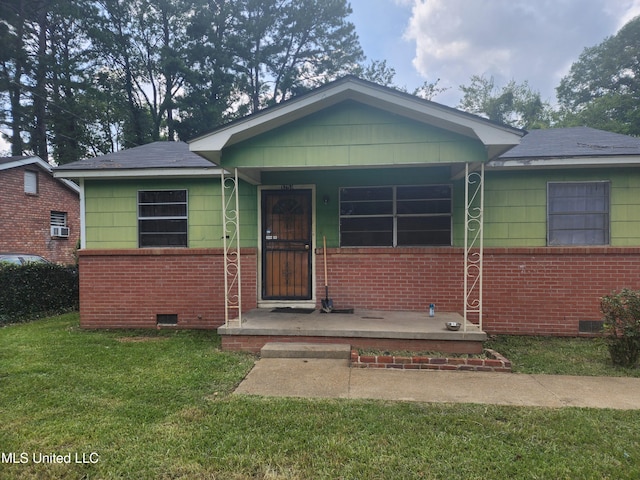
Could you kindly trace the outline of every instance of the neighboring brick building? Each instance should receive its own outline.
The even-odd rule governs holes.
[[[76,262],[75,255],[80,234],[80,211],[79,188],[71,181],[53,178],[51,166],[38,157],[0,157],[0,247],[0,252],[34,254],[39,255],[55,263],[71,264]]]

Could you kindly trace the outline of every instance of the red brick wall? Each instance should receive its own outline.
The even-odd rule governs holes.
[[[428,311],[429,303],[435,303],[437,309],[444,311],[459,311],[462,306],[463,260],[462,249],[450,248],[427,249],[421,248],[349,248],[336,249],[328,248],[327,255],[329,294],[335,308],[354,307],[383,310]],[[322,249],[316,255],[318,277],[317,286],[317,295],[320,300],[325,297]]]
[[[602,320],[599,305],[600,297],[622,288],[640,289],[640,248],[594,247],[553,247],[549,248],[486,249],[484,260],[484,329],[489,333],[527,334],[542,335],[578,335],[578,320]]]
[[[593,247],[565,248],[485,248],[484,269],[483,329],[488,333],[547,335],[578,335],[578,320],[600,320],[599,297],[624,287],[640,289],[640,248]],[[356,307],[369,309],[427,311],[429,303],[435,303],[437,310],[463,313],[463,250],[458,248],[411,249],[360,248],[356,249],[328,249],[329,294],[336,308]],[[322,249],[316,256],[318,276],[318,299],[324,298],[324,275],[322,265]]]
[[[0,223],[3,227],[0,233],[0,251],[35,254],[57,263],[71,264],[75,262],[74,254],[80,233],[79,195],[56,180],[49,173],[34,165],[29,165],[0,171]],[[51,211],[67,212],[67,217],[70,234],[68,239],[50,238],[50,215]],[[38,195],[28,195],[24,193],[24,170],[38,171]]]
[[[178,314],[177,328],[213,329],[224,323],[223,249],[134,249],[130,250],[81,250],[79,255],[80,287],[80,308],[81,326],[87,328],[157,328],[156,314]],[[243,288],[243,310],[256,309],[256,249],[243,249],[241,253]]]
[[[485,249],[484,274],[483,328],[488,334],[578,335],[578,320],[600,320],[599,297],[624,287],[640,289],[640,248],[595,247],[591,248],[555,248]],[[85,250],[80,252],[80,286],[81,324],[85,327],[133,327],[156,328],[156,314],[178,314],[178,328],[217,328],[224,321],[223,258],[221,249],[137,249],[133,250]],[[429,303],[436,303],[436,310],[463,313],[463,250],[458,248],[408,249],[363,248],[359,249],[328,249],[329,294],[336,308],[354,307],[366,309],[427,311]],[[242,249],[243,307],[245,311],[256,307],[257,253],[256,249]],[[318,305],[324,296],[322,249],[316,253]]]

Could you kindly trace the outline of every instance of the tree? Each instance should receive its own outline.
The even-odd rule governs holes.
[[[561,122],[562,126],[584,125],[625,134],[640,135],[640,17],[636,17],[625,25],[616,35],[606,38],[601,44],[585,49],[571,67],[569,74],[563,78],[556,90],[561,110]]]
[[[393,88],[403,92],[408,93],[406,86],[400,86],[395,83],[396,72],[394,68],[388,66],[386,60],[372,60],[368,65],[360,65],[355,69],[353,73],[361,78],[386,87]],[[434,96],[447,90],[449,88],[438,87],[439,79],[434,82],[425,81],[420,87],[415,89],[411,94],[427,100],[432,100]]]
[[[549,104],[541,100],[539,92],[532,91],[527,82],[518,84],[513,80],[501,89],[496,87],[493,77],[489,78],[483,76],[473,75],[469,85],[461,85],[460,88],[464,95],[458,107],[465,111],[486,117],[492,121],[524,129],[545,128],[549,127],[551,122],[551,108]]]
[[[35,16],[32,3],[27,0],[1,0],[0,5],[0,39],[3,46],[0,50],[1,75],[0,80],[0,89],[4,94],[3,105],[7,102],[9,107],[3,111],[3,122],[10,126],[11,134],[6,137],[11,144],[11,154],[18,157],[25,152],[24,132],[27,130],[25,120],[27,116],[23,103],[27,97],[27,87],[22,83],[30,71],[31,67],[28,51],[27,40],[29,33],[29,23]]]
[[[239,76],[239,89],[249,96],[251,112],[282,101],[352,71],[362,59],[362,53],[353,24],[345,20],[352,11],[346,0],[244,0],[236,3],[241,6],[232,40],[234,51],[234,68]]]

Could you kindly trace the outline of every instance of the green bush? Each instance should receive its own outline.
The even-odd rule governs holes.
[[[77,268],[53,264],[39,263],[30,263],[23,265],[17,265],[6,263],[0,263],[0,324],[26,320],[77,309],[79,304],[79,291],[78,272]]]
[[[613,363],[620,366],[629,367],[635,366],[640,355],[640,291],[623,289],[619,292],[601,298],[601,310],[604,315],[604,330],[610,355]]]

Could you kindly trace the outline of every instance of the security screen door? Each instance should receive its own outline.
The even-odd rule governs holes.
[[[262,296],[263,300],[307,300],[312,298],[311,275],[312,247],[312,190],[292,189],[290,190],[262,190]]]

